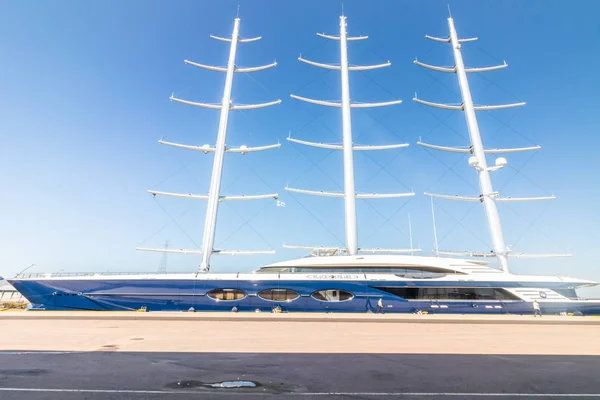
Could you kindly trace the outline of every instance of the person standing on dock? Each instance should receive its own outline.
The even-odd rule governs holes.
[[[380,313],[384,314],[384,310],[382,298],[379,298],[378,302],[377,303],[377,313]]]
[[[538,314],[541,318],[542,316],[541,311],[539,303],[535,300],[534,299],[533,305],[534,313],[534,317],[537,317]]]

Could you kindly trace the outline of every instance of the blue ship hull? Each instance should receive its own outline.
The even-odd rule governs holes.
[[[399,288],[432,287],[477,287],[486,288],[495,287],[506,288],[543,287],[559,289],[565,285],[544,283],[494,282],[449,282],[419,281],[329,281],[286,280],[159,279],[37,279],[33,280],[13,280],[9,281],[32,303],[31,309],[48,310],[100,310],[119,311],[145,309],[149,311],[186,311],[193,307],[196,311],[231,311],[234,307],[241,312],[253,312],[257,310],[268,312],[278,306],[285,312],[337,312],[360,313],[377,311],[377,301],[382,299],[386,313],[412,313],[420,311],[431,313],[484,314],[533,314],[532,302],[521,300],[408,300],[377,288],[382,286]],[[600,301],[579,300],[553,301],[539,302],[544,314],[574,313],[588,315],[600,315]],[[299,297],[288,301],[265,300],[258,295],[262,290],[287,288],[298,293]],[[312,296],[317,290],[346,290],[354,295],[351,299],[337,302],[318,300]],[[236,289],[245,292],[245,297],[234,300],[217,300],[207,295],[211,290],[220,288]]]

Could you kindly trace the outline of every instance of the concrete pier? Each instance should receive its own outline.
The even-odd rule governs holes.
[[[538,399],[600,398],[600,381],[596,378],[600,365],[600,318],[570,317],[417,315],[171,313],[37,312],[1,312],[0,317],[0,396],[3,400],[24,399],[95,399],[230,398],[259,399],[270,397],[281,399],[321,397],[375,399],[383,397],[409,399],[501,398]],[[250,381],[255,387],[222,388],[221,381]]]

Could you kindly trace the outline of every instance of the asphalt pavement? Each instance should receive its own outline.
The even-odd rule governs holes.
[[[416,399],[517,399],[555,399],[600,398],[600,356],[397,354],[322,354],[250,353],[206,353],[124,352],[107,350],[96,352],[56,352],[0,351],[0,400],[53,399],[224,399],[228,398],[257,399],[269,397],[283,399],[308,398],[324,398],[374,399],[387,398]],[[189,340],[203,340],[198,337]]]

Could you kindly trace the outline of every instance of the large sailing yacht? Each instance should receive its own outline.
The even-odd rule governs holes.
[[[398,198],[415,195],[411,193],[376,194],[355,192],[353,151],[395,150],[409,145],[359,146],[352,144],[351,109],[395,105],[401,101],[378,103],[353,103],[349,95],[349,71],[388,67],[391,63],[369,66],[348,66],[347,43],[368,37],[348,37],[346,16],[341,16],[339,36],[318,34],[321,38],[340,42],[340,65],[329,65],[298,58],[311,66],[341,71],[341,102],[315,100],[293,95],[294,99],[325,106],[341,108],[343,144],[313,143],[294,138],[287,139],[297,144],[343,151],[344,191],[339,193],[289,188],[285,190],[312,195],[344,198],[346,246],[342,248],[322,246],[288,246],[309,250],[308,257],[266,265],[250,273],[210,273],[212,255],[242,254],[247,252],[213,249],[219,202],[224,201],[277,198],[277,193],[251,196],[225,195],[220,194],[221,174],[225,153],[246,153],[279,147],[279,144],[259,147],[225,147],[229,110],[244,110],[275,105],[281,101],[251,105],[233,105],[230,98],[234,73],[256,71],[276,66],[276,63],[254,68],[238,68],[235,62],[237,45],[261,39],[241,39],[239,33],[240,20],[236,17],[231,38],[212,37],[230,44],[229,60],[226,69],[185,61],[190,65],[226,74],[222,104],[197,103],[172,97],[171,100],[189,105],[220,110],[220,122],[215,147],[182,144],[160,141],[161,144],[214,154],[214,159],[209,194],[202,195],[149,191],[154,195],[208,200],[201,250],[143,248],[139,250],[175,252],[201,256],[199,272],[186,274],[86,274],[65,276],[60,274],[21,275],[9,280],[31,303],[31,309],[60,310],[116,310],[183,311],[193,308],[198,311],[270,311],[277,306],[285,311],[369,312],[381,298],[387,312],[409,313],[423,311],[431,313],[533,313],[532,301],[538,301],[544,313],[563,313],[600,314],[600,301],[579,299],[576,293],[577,288],[596,285],[591,281],[566,277],[518,275],[509,272],[510,257],[529,257],[525,254],[512,252],[505,243],[496,203],[506,201],[543,200],[548,198],[502,198],[493,190],[490,173],[505,166],[507,161],[501,157],[489,168],[486,155],[535,150],[539,147],[510,149],[484,149],[475,112],[523,105],[475,106],[471,98],[467,77],[467,73],[482,72],[507,67],[465,68],[461,53],[461,45],[477,39],[458,39],[452,18],[448,18],[449,36],[445,38],[425,37],[452,46],[455,63],[453,68],[438,67],[415,61],[417,65],[437,71],[457,74],[463,99],[460,105],[436,104],[416,98],[414,100],[425,105],[464,112],[470,137],[470,146],[462,148],[418,143],[428,148],[470,154],[469,164],[478,173],[481,195],[472,197],[425,194],[439,198],[483,203],[493,245],[492,252],[471,253],[436,251],[434,256],[415,256],[416,249],[365,249],[358,246],[356,211],[356,198]],[[486,258],[497,258],[500,268],[492,268]]]

